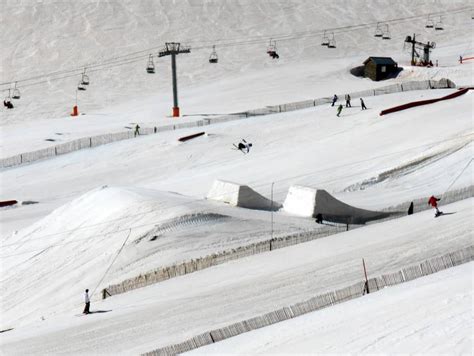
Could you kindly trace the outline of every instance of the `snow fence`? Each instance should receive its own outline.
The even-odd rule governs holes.
[[[132,290],[144,287],[170,279],[231,261],[253,255],[258,254],[307,242],[333,235],[346,231],[346,225],[334,225],[330,226],[325,226],[316,230],[283,236],[274,238],[227,250],[222,251],[187,261],[155,269],[139,276],[127,279],[119,283],[107,286],[102,292],[102,298],[104,299],[109,296],[125,293]],[[474,186],[451,191],[442,196],[442,202],[446,204],[465,199],[470,198],[474,196]],[[382,220],[372,222],[377,223],[381,221],[385,221],[406,215],[410,202],[406,202],[383,210],[402,212],[398,215],[394,214]],[[427,204],[427,198],[414,200],[414,211],[418,212],[432,208]],[[356,225],[351,228],[362,227]]]
[[[302,101],[271,106],[249,110],[242,112],[231,114],[189,122],[150,128],[144,127],[140,129],[140,135],[147,135],[165,131],[204,126],[252,117],[299,110],[321,105],[325,105],[332,102],[332,97],[323,97],[325,98],[311,99]],[[134,131],[128,131],[101,135],[74,140],[70,142],[35,151],[24,153],[6,158],[0,159],[0,168],[9,168],[28,163],[87,148],[91,148],[110,143],[132,138],[134,137]],[[394,84],[374,89],[350,93],[351,97],[355,98],[379,95],[405,91],[433,89],[456,88],[455,84],[448,79],[443,78],[437,81],[431,80],[406,82],[399,84]],[[345,94],[338,94],[339,98],[343,98]]]
[[[255,317],[228,325],[221,328],[208,331],[192,338],[176,344],[162,347],[142,355],[146,356],[156,356],[175,355],[185,352],[254,330],[322,309],[330,306],[361,297],[366,293],[365,281],[360,281],[344,288],[318,295],[308,300]],[[429,259],[415,265],[408,266],[398,271],[381,275],[368,280],[369,292],[373,293],[385,288],[406,282],[466,263],[474,261],[474,246],[471,245],[463,249]]]

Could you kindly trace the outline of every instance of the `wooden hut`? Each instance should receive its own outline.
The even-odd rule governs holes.
[[[388,57],[370,57],[364,61],[364,76],[370,78],[375,81],[386,79],[395,75],[398,71],[398,65],[392,58]]]

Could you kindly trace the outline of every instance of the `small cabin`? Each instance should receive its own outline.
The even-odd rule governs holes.
[[[392,77],[396,76],[398,72],[398,65],[392,58],[388,57],[370,57],[364,61],[364,76],[370,78],[375,81],[383,80]]]

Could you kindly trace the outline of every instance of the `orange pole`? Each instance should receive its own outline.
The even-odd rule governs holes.
[[[180,111],[179,107],[173,107],[173,117],[179,117],[180,115]]]

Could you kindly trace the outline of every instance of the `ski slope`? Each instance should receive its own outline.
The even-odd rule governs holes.
[[[434,220],[432,211],[428,211],[309,242],[237,260],[100,301],[94,299],[90,310],[109,311],[82,318],[73,316],[82,310],[81,289],[75,284],[68,287],[76,290],[75,297],[69,297],[67,288],[57,288],[38,302],[26,297],[25,292],[19,290],[16,294],[17,300],[25,298],[24,309],[30,311],[29,320],[34,320],[27,325],[0,335],[2,347],[8,354],[82,353],[137,354],[180,341],[210,330],[274,310],[359,281],[364,277],[360,259],[365,258],[370,277],[397,270],[402,267],[421,262],[428,256],[436,256],[472,245],[472,214],[473,198],[446,206],[443,210],[456,213]],[[2,318],[23,312],[18,306],[11,310],[7,310]],[[87,343],[76,336],[83,333],[87,336]],[[39,297],[42,292],[36,288]]]
[[[473,319],[472,306],[473,290],[472,286],[473,262],[401,285],[388,288],[380,292],[306,315],[197,349],[185,355],[233,354],[236,349],[241,354],[304,354],[311,353],[326,354],[345,353],[370,354],[374,353],[393,354],[411,353],[432,354],[469,355],[472,351],[472,325]]]
[[[473,198],[440,207],[455,214],[433,219],[431,210],[268,253],[247,257],[100,301],[100,289],[160,267],[279,236],[318,229],[313,220],[285,213],[243,209],[205,198],[216,179],[247,185],[263,196],[282,204],[293,184],[323,189],[347,204],[370,210],[381,209],[473,185],[473,90],[457,98],[380,117],[383,109],[413,101],[436,98],[453,93],[456,89],[410,91],[364,98],[369,110],[361,111],[357,98],[336,118],[336,108],[329,105],[205,126],[206,134],[182,144],[177,138],[198,132],[197,128],[162,132],[76,152],[0,171],[0,200],[36,201],[37,204],[0,208],[0,330],[14,329],[0,334],[0,348],[4,354],[136,354],[174,343],[208,330],[264,313],[361,279],[360,260],[365,258],[373,275],[392,271],[431,257],[472,245]],[[143,127],[163,126],[217,115],[417,80],[448,78],[460,86],[473,86],[473,63],[458,64],[458,57],[473,52],[469,3],[454,1],[375,1],[249,1],[245,0],[86,1],[75,2],[4,0],[0,14],[0,89],[4,95],[16,80],[23,96],[12,110],[0,109],[0,158],[84,137],[127,130],[138,122]],[[439,314],[457,331],[472,320],[472,306],[466,305],[473,288],[466,280],[472,272],[472,264],[414,283],[413,305],[428,305],[430,314]],[[387,322],[373,338],[362,339],[357,352],[446,352],[442,344],[431,336],[443,327],[431,319],[415,325],[432,327],[427,340],[416,329],[412,337],[392,332]],[[177,56],[181,118],[170,118],[172,102],[169,57],[155,59],[156,75],[144,72],[149,53],[156,54],[166,41],[179,41],[192,47],[191,53]],[[391,56],[404,68],[399,77],[381,83],[352,76],[348,71],[370,56]],[[312,342],[301,338],[299,348],[277,336],[283,331],[276,326],[248,336],[248,353],[291,349],[308,353]],[[411,67],[403,39],[414,32],[420,41],[437,41],[432,55],[440,67],[427,68]],[[394,309],[393,302],[407,295],[406,286],[374,295],[370,307],[365,299],[342,305],[333,313],[368,313],[374,304]],[[76,87],[85,66],[92,83],[87,90],[78,94],[79,117],[68,116],[75,102]],[[91,308],[99,313],[76,318],[81,311],[83,289],[94,291]],[[442,13],[445,31],[435,31],[423,27],[429,13]],[[391,41],[384,41],[373,36],[377,21],[390,21]],[[319,44],[325,28],[335,32],[338,47],[332,51]],[[345,331],[337,349],[325,348],[321,352],[350,352],[350,331]],[[407,340],[408,349],[390,347],[376,336]],[[270,38],[276,39],[280,60],[274,61],[265,53]],[[243,138],[254,145],[247,156],[231,148]],[[462,355],[470,344],[466,334],[460,332],[455,352]],[[395,329],[421,319],[420,313],[396,320]],[[220,61],[214,67],[207,60],[214,44]],[[234,353],[244,349],[224,345],[212,352]],[[447,280],[451,288],[436,296],[432,290]],[[298,328],[314,325],[310,315],[302,321],[292,320]],[[452,305],[458,294],[463,304],[448,310],[442,304]],[[264,336],[269,343],[267,350],[257,342]],[[413,346],[419,336],[421,348]]]

